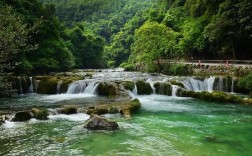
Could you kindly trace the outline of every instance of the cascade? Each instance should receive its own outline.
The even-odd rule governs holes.
[[[98,88],[99,83],[98,83],[94,81],[92,82],[90,82],[85,89],[83,93],[86,94],[95,94],[96,92],[97,86]]]
[[[137,86],[135,85],[134,89],[132,91],[133,94],[136,95],[138,94]]]
[[[212,77],[204,79],[204,81],[193,79],[195,78],[190,78],[186,80],[185,80],[182,82],[183,84],[186,88],[188,90],[199,92],[200,91],[207,91],[212,92],[213,90],[213,86],[215,78],[216,77]]]
[[[223,91],[223,77],[219,77],[218,89],[219,91]]]
[[[204,80],[205,87],[208,92],[212,92],[213,91],[213,87],[215,79],[216,78],[212,76],[209,78]]]
[[[80,81],[76,81],[70,84],[66,93],[67,94],[80,94],[78,93],[87,94],[95,94],[98,86],[100,84],[95,81],[90,81],[82,80],[78,80]]]
[[[57,94],[58,94],[62,93],[60,92],[61,86],[63,82],[62,80],[61,80],[57,82]]]
[[[18,77],[19,84],[19,88],[20,94],[23,94],[23,90],[22,81],[21,77]]]
[[[228,79],[226,79],[225,84],[225,90],[227,93],[229,88],[228,83]]]
[[[199,80],[196,80],[192,78],[189,78],[189,79],[182,82],[185,87],[189,90],[199,92],[197,91],[201,91],[205,90],[204,82]]]
[[[86,85],[86,81],[82,80],[77,81],[73,82],[69,85],[67,92],[65,93],[67,94],[74,94],[83,93],[85,89],[87,84]]]
[[[28,90],[28,93],[34,93],[33,84],[32,77],[29,77],[31,85],[30,86]]]
[[[149,78],[146,82],[150,84],[151,88],[152,88],[153,94],[156,94],[156,90],[154,86],[154,82]]]
[[[34,83],[34,88],[36,94],[37,92],[37,90],[40,80],[35,80]]]
[[[176,85],[172,85],[172,96],[175,97],[178,89],[180,87]]]
[[[231,93],[234,93],[234,78],[232,77],[231,89]]]

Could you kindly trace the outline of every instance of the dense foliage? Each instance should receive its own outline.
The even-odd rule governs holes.
[[[152,71],[155,70],[161,71],[160,60],[164,59],[252,59],[252,0],[156,0],[41,0],[0,0],[0,48],[1,52],[0,59],[0,71],[2,75],[13,72],[16,74],[36,74],[47,73],[57,71],[66,71],[75,68],[87,68],[124,67],[128,70],[140,69]],[[142,68],[137,68],[139,64]]]

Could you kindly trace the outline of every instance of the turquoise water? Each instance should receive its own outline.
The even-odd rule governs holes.
[[[45,121],[31,120],[29,122],[19,123],[8,122],[1,126],[0,135],[0,155],[140,155],[154,155],[209,156],[247,156],[252,155],[252,107],[236,105],[222,104],[206,102],[194,99],[172,97],[157,95],[152,95],[148,96],[138,96],[142,105],[142,109],[130,119],[124,118],[118,114],[105,116],[117,121],[119,125],[120,129],[112,132],[98,131],[89,131],[83,128],[83,123],[89,116],[85,114],[81,113],[74,115],[51,115],[49,120]],[[33,99],[51,105],[46,101],[44,96],[35,95]],[[73,103],[80,100],[73,99],[69,100]],[[65,98],[64,103],[68,101]]]

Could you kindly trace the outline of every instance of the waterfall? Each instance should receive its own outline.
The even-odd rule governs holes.
[[[194,78],[190,78],[187,80],[185,80],[182,82],[185,87],[189,90],[199,92],[197,91],[201,91],[205,90],[205,86],[203,81],[192,79]]]
[[[219,91],[223,91],[223,77],[219,77],[218,89]]]
[[[154,86],[154,82],[149,78],[146,82],[150,84],[151,88],[152,88],[153,94],[156,94],[156,90]]]
[[[23,90],[22,81],[21,77],[18,77],[19,84],[19,88],[20,94],[23,94]]]
[[[40,80],[35,80],[34,83],[34,88],[36,94],[37,92],[37,90]]]
[[[231,89],[231,93],[234,93],[234,80],[236,80],[232,77]]]
[[[175,97],[178,89],[180,87],[176,85],[172,85],[172,96]]]
[[[28,90],[28,93],[34,93],[33,84],[32,77],[29,77],[31,85],[30,86]]]
[[[86,94],[95,94],[96,92],[97,86],[98,88],[99,83],[98,83],[94,81],[92,83],[91,81],[85,89],[83,93]]]
[[[67,94],[80,94],[78,93],[87,94],[95,94],[98,86],[100,84],[95,81],[87,82],[89,81],[83,80],[78,80],[80,81],[76,81],[70,84],[66,93]]]
[[[183,84],[186,88],[188,90],[199,92],[200,91],[207,91],[212,92],[213,90],[213,88],[215,77],[212,77],[204,79],[204,81],[193,79],[195,78],[190,78],[186,80],[185,80],[182,82]]]
[[[215,77],[210,76],[212,77],[209,78],[204,80],[206,91],[211,92],[213,91],[214,81],[215,81]]]
[[[132,91],[133,94],[136,95],[138,94],[137,86],[135,85],[134,89]]]
[[[66,93],[67,94],[74,94],[83,93],[85,89],[87,84],[86,85],[86,81],[82,80],[78,80],[80,81],[76,81],[70,84]]]
[[[60,94],[61,93],[60,88],[61,90],[61,86],[63,82],[62,80],[61,80],[57,82],[57,94]]]

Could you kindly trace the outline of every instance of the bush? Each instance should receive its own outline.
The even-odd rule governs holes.
[[[246,89],[250,91],[251,94],[252,92],[252,71],[251,73],[244,77],[239,80],[238,85],[238,86]]]
[[[125,62],[121,64],[120,63],[120,67],[125,69],[125,71],[134,71],[135,70],[134,65],[130,63]]]
[[[188,65],[178,64],[170,64],[164,68],[163,73],[169,75],[177,75],[181,76],[190,75],[192,74],[192,71],[191,71],[189,66]]]

